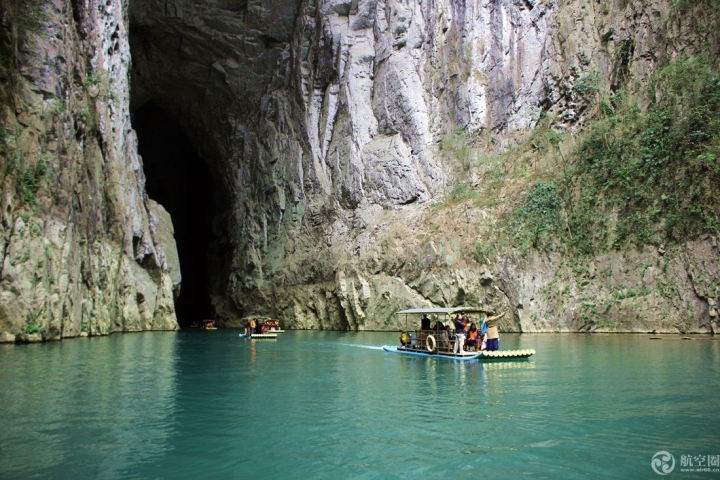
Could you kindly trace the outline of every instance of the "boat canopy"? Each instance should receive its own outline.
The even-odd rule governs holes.
[[[464,307],[461,306],[455,307],[444,308],[440,307],[432,308],[417,308],[398,311],[396,314],[446,314],[450,315],[461,312],[472,313],[492,313],[492,310],[478,307]]]

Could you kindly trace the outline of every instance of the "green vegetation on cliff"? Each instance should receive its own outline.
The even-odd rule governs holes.
[[[572,133],[552,127],[558,119],[549,115],[543,118],[527,141],[501,154],[491,155],[483,152],[483,138],[461,129],[452,130],[440,144],[441,153],[457,166],[452,184],[439,208],[468,213],[468,207],[492,208],[503,202],[495,223],[488,226],[492,241],[478,241],[466,250],[478,263],[486,262],[500,252],[490,244],[512,246],[523,252],[530,250],[557,250],[572,255],[591,255],[645,245],[677,244],[708,234],[717,236],[720,231],[720,131],[720,73],[697,56],[673,61],[653,74],[641,96],[612,91],[597,72],[579,78],[575,88],[589,105],[595,104],[595,115],[583,130]]]
[[[3,20],[0,26],[0,107],[14,106],[18,83],[21,81],[18,67],[22,54],[33,50],[32,43],[35,35],[42,35],[44,22],[49,18],[47,11],[50,2],[46,0],[0,0],[0,16]],[[43,159],[32,163],[26,157],[25,149],[21,145],[23,130],[21,126],[10,121],[4,111],[0,116],[0,154],[0,172],[4,176],[13,177],[18,198],[28,205],[34,205],[40,182],[47,172],[47,164]]]
[[[618,248],[631,244],[639,245],[660,242],[676,242],[718,231],[720,206],[720,161],[720,75],[697,58],[674,62],[656,73],[648,89],[651,103],[646,112],[642,112],[631,99],[616,95],[611,109],[592,125],[575,155],[573,168],[562,181],[565,200],[570,211],[568,222],[573,235],[568,241],[581,253],[589,254],[612,247]]]
[[[524,204],[518,208],[511,222],[510,227],[514,238],[522,250],[532,247],[537,249],[552,242],[553,238],[562,228],[560,214],[563,202],[554,183],[537,182],[531,188],[526,197]]]
[[[564,171],[551,182],[539,182],[529,189],[523,202],[517,208],[509,223],[510,232],[521,250],[531,247],[541,249],[563,245],[578,253],[588,255],[632,245],[656,244],[681,242],[705,234],[717,234],[720,227],[720,115],[720,74],[697,57],[676,61],[657,71],[648,86],[648,106],[643,112],[637,99],[626,97],[621,91],[601,101],[598,117],[585,131],[577,148],[568,156]]]
[[[19,50],[27,47],[33,35],[42,34],[44,22],[49,18],[46,9],[50,0],[0,0],[0,18],[2,18],[2,25],[0,25],[0,78],[5,83],[12,78],[17,69],[18,55]]]

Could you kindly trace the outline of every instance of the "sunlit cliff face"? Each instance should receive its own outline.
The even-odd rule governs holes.
[[[437,142],[458,124],[471,131],[516,132],[530,127],[539,116],[543,90],[540,58],[547,33],[546,22],[556,5],[531,2],[494,2],[490,4],[414,3],[365,1],[355,2],[171,2],[133,1],[129,8],[132,71],[131,108],[136,116],[142,154],[153,124],[141,121],[144,106],[150,103],[178,125],[211,174],[213,232],[207,252],[208,290],[217,314],[231,316],[241,312],[248,298],[274,282],[289,284],[334,280],[338,258],[347,250],[361,253],[372,245],[353,246],[353,238],[362,233],[375,207],[423,204],[446,187],[448,167],[435,153]],[[154,159],[144,158],[146,165],[155,165]],[[152,169],[145,168],[151,185]]]
[[[600,87],[608,95],[644,92],[653,69],[680,50],[697,51],[693,22],[667,12],[667,2],[616,2],[504,0],[486,2],[345,0],[280,2],[186,1],[134,1],[129,4],[130,45],[132,53],[131,100],[149,192],[170,209],[179,231],[212,230],[188,241],[189,251],[177,237],[184,277],[180,299],[197,298],[200,306],[185,318],[209,313],[226,322],[251,313],[275,314],[294,327],[348,329],[385,328],[399,305],[488,304],[514,312],[508,328],[530,331],[565,328],[577,321],[572,306],[555,308],[568,299],[537,300],[548,279],[555,275],[557,259],[519,259],[512,250],[498,256],[496,265],[480,265],[471,254],[476,245],[493,242],[493,221],[506,218],[507,210],[534,180],[536,158],[543,146],[526,149],[526,159],[506,157],[496,168],[503,173],[522,171],[527,174],[488,191],[488,173],[441,149],[454,131],[474,138],[475,158],[510,150],[529,138],[542,117],[555,133],[580,131],[599,109],[593,97]],[[494,206],[464,209],[464,228],[451,208],[434,215],[431,205],[445,201],[454,186],[462,182]],[[162,198],[157,186],[167,184],[176,200],[201,196],[204,202],[196,213],[186,203]],[[159,123],[178,126],[161,143]],[[554,168],[563,168],[564,152],[560,151]],[[669,37],[688,39],[678,48]]]

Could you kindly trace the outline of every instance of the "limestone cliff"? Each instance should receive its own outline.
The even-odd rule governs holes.
[[[2,88],[1,135],[2,207],[0,287],[0,340],[5,341],[36,341],[126,331],[178,328],[173,307],[173,288],[179,288],[180,280],[172,260],[176,255],[171,222],[164,209],[144,194],[144,174],[129,116],[129,52],[126,5],[120,2],[10,2],[2,2]]]
[[[595,0],[400,1],[360,0],[191,1],[65,2],[42,4],[50,14],[33,45],[15,55],[17,72],[2,122],[15,133],[6,137],[3,228],[4,254],[0,322],[10,338],[34,324],[57,337],[77,334],[90,317],[99,331],[164,328],[173,324],[172,288],[180,282],[171,258],[172,242],[162,240],[152,212],[161,209],[148,198],[129,113],[151,103],[168,113],[180,126],[209,168],[213,183],[214,238],[207,254],[208,292],[218,319],[232,327],[243,314],[262,313],[280,317],[287,328],[394,329],[393,311],[408,306],[478,304],[512,312],[503,329],[521,331],[715,331],[720,290],[716,213],[708,213],[708,226],[667,242],[655,234],[631,244],[602,239],[618,248],[572,250],[534,236],[529,249],[513,229],[513,219],[534,182],[557,182],[577,167],[584,134],[602,115],[617,114],[623,98],[634,98],[639,112],[647,110],[655,74],[678,59],[701,58],[711,71],[718,71],[718,10],[714,2]],[[563,202],[560,234],[577,244],[576,215],[583,204],[573,211]],[[19,201],[27,167],[39,184],[32,202]],[[609,223],[598,228],[613,231],[624,221],[622,206],[604,206]],[[26,167],[11,169],[10,151],[22,152]],[[704,178],[712,183],[717,175],[708,153]],[[567,189],[569,199],[583,197],[579,187]],[[703,205],[718,205],[711,195]],[[601,137],[610,145],[613,132]]]

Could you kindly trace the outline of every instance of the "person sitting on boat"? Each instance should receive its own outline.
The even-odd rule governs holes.
[[[400,335],[400,341],[402,346],[405,347],[409,347],[411,344],[411,340],[410,336],[407,331],[402,331]]]
[[[424,314],[421,320],[421,330],[430,330],[430,320],[426,314]]]
[[[480,333],[477,328],[477,326],[473,323],[471,323],[467,333],[467,337],[465,341],[466,347],[471,347],[477,349],[480,339]]]
[[[487,325],[487,350],[491,351],[495,351],[499,349],[499,333],[497,325],[497,321],[504,316],[506,312],[504,312],[496,316],[489,317],[485,320]],[[491,316],[494,312],[491,311]]]

